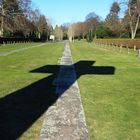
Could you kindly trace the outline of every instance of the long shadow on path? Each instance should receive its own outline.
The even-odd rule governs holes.
[[[87,74],[111,75],[115,74],[115,68],[111,66],[91,66],[96,62],[94,61],[80,61],[74,64],[74,65],[76,72],[76,78],[73,78],[69,84],[69,85],[65,86],[65,88],[61,94],[60,92],[58,97],[55,93],[56,88],[52,84],[54,80],[57,76],[59,71],[60,66],[58,65],[48,65],[31,71],[29,72],[44,73],[51,73],[53,74],[32,84],[26,87],[12,93],[5,97],[0,99],[0,139],[5,140],[13,140],[18,138],[39,118],[48,108],[54,104],[57,100],[64,92],[66,90],[81,76]],[[61,66],[64,67],[70,67],[68,66]]]

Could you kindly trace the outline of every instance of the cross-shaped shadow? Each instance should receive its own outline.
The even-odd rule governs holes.
[[[51,106],[57,101],[57,100],[64,92],[66,90],[81,76],[87,74],[113,75],[115,72],[115,68],[111,66],[91,66],[96,62],[94,61],[80,61],[74,64],[74,65],[76,72],[76,77],[71,79],[68,85],[64,87],[64,90],[57,96],[55,93],[56,87],[52,84],[55,78],[57,77],[60,67],[59,65],[47,65],[31,71],[29,72],[42,73],[49,73],[53,74],[49,76],[23,88],[8,95],[7,96],[0,99],[0,139],[5,140],[5,139],[10,140],[8,139],[13,140],[18,138],[29,128],[30,128],[35,121]],[[61,66],[64,67],[70,67],[68,66]]]

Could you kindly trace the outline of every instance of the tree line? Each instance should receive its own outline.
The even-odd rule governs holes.
[[[49,23],[49,21],[45,16],[40,13],[39,9],[37,9],[33,8],[31,0],[0,0],[0,37],[15,37],[28,38],[49,39],[50,34],[54,34],[57,40],[68,39],[72,41],[74,38],[81,39],[86,39],[90,42],[94,38],[129,38],[133,39],[137,37],[140,37],[140,24],[139,26],[140,18],[140,0],[120,0],[120,2],[113,2],[110,8],[110,10],[108,14],[105,19],[104,21],[100,16],[93,12],[89,13],[85,18],[85,21],[71,24],[70,23],[64,24],[60,26],[56,25],[56,26],[53,30],[53,28]],[[123,11],[123,16],[119,16]]]
[[[66,24],[62,26],[61,27],[64,33],[64,37],[67,36],[68,36],[70,41],[74,39],[74,38],[81,39],[87,39],[87,41],[91,42],[93,38],[129,38],[133,39],[137,37],[140,37],[140,27],[139,23],[140,17],[140,0],[122,0],[119,2],[113,2],[110,8],[110,10],[104,21],[99,15],[95,14],[97,13],[92,12],[87,15],[84,22],[79,22],[71,24]],[[123,16],[120,17],[120,12]],[[66,31],[67,29],[67,33],[66,35]]]
[[[8,37],[27,38],[46,38],[44,39],[49,38],[49,36],[51,33],[53,29],[46,17],[40,13],[39,9],[37,9],[33,8],[31,0],[0,0],[0,37]]]

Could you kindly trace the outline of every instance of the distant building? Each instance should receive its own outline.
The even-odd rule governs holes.
[[[54,41],[55,40],[55,36],[54,35],[50,35],[50,40]]]

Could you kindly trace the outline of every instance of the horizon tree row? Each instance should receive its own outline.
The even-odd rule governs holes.
[[[104,21],[100,16],[99,17],[96,13],[92,12],[87,15],[84,22],[79,22],[71,24],[69,26],[65,26],[64,24],[63,28],[65,28],[67,27],[67,33],[70,39],[71,40],[75,38],[82,39],[87,39],[87,41],[91,42],[93,38],[129,38],[133,39],[137,37],[140,37],[140,24],[139,26],[140,20],[140,0],[120,0],[120,2],[113,2],[110,8],[109,14],[106,17]],[[121,17],[120,15],[121,13]]]

